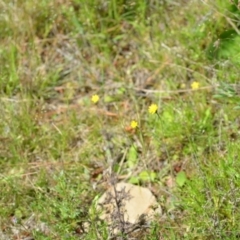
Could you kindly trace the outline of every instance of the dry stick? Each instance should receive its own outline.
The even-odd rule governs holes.
[[[211,86],[201,87],[196,90],[190,89],[173,90],[153,90],[147,89],[133,88],[137,91],[142,91],[148,94],[155,93],[161,93],[176,94],[188,92],[194,92],[198,90],[205,90],[214,89],[220,85],[215,85],[217,86]]]
[[[157,68],[153,74],[149,77],[146,79],[146,84],[152,81],[153,78],[167,65],[169,65],[169,61],[166,62],[158,68]]]
[[[186,93],[195,92],[201,90],[214,90],[220,86],[220,84],[215,84],[217,85],[211,86],[200,87],[197,89],[189,89],[191,88],[187,89],[173,90],[154,90],[148,89],[134,88],[134,90],[139,91],[140,91],[144,92],[148,94],[157,93],[162,93],[173,94]],[[238,84],[229,84],[229,86],[237,88],[238,87],[240,87],[240,85]]]
[[[124,195],[119,197],[119,194],[124,194],[125,192],[125,188],[123,189],[119,192],[117,191],[115,181],[114,182],[113,188],[114,190],[114,200],[116,205],[117,211],[117,216],[115,217],[118,217],[120,225],[120,230],[123,236],[123,239],[126,239],[125,232],[126,232],[125,229],[125,224],[124,213],[121,213],[121,209],[122,205],[121,207],[123,201]]]

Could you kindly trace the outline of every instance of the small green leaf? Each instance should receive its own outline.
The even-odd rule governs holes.
[[[117,90],[117,94],[121,95],[125,93],[126,91],[127,90],[123,87],[122,87]]]
[[[187,180],[187,178],[185,172],[182,171],[178,173],[176,177],[176,182],[178,185],[178,186],[182,187],[184,185]]]
[[[23,214],[21,210],[20,209],[16,209],[15,212],[15,217],[20,219],[21,218],[23,217]]]
[[[145,171],[147,170],[143,171],[137,176],[132,176],[129,181],[129,183],[135,184],[139,184],[139,182],[153,182],[156,178],[157,174],[156,173],[151,171]]]
[[[108,95],[104,97],[104,101],[105,103],[109,103],[114,102],[115,99],[112,97]]]
[[[127,156],[127,163],[129,167],[130,168],[134,167],[137,163],[138,162],[137,159],[138,156],[137,149],[134,145],[132,145],[129,150]]]
[[[174,118],[174,117],[170,112],[166,111],[164,111],[162,115],[162,117],[165,121],[169,122],[173,122]]]
[[[130,178],[128,182],[134,184],[139,184],[139,178],[134,176]]]
[[[139,175],[139,179],[142,181],[154,181],[156,177],[156,173],[151,171],[142,171]]]

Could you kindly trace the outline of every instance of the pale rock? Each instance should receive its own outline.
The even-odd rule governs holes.
[[[115,185],[110,187],[101,197],[98,201],[98,210],[101,210],[100,218],[110,224],[115,220],[117,221],[117,217],[116,213],[117,209],[116,200],[119,201],[123,192],[127,193],[127,197],[123,198],[121,207],[121,211],[124,217],[124,221],[131,224],[137,224],[144,215],[145,222],[149,223],[153,218],[155,214],[161,215],[162,211],[160,206],[157,202],[155,197],[149,189],[131,184],[122,182]],[[115,192],[119,192],[118,193],[116,198],[110,196],[115,196]]]

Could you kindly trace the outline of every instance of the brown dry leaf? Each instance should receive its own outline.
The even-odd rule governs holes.
[[[174,188],[176,184],[175,181],[175,180],[172,176],[168,176],[166,179],[166,183],[165,181],[167,187],[170,188]]]

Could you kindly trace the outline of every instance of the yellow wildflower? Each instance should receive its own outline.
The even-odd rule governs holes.
[[[95,95],[92,96],[91,101],[96,104],[99,100],[99,96],[95,94]]]
[[[155,114],[157,112],[158,108],[159,107],[155,104],[151,104],[148,109],[149,113],[151,114]]]
[[[132,129],[133,129],[137,128],[138,124],[134,119],[132,122],[131,120],[131,124],[130,124]]]
[[[199,82],[194,81],[193,83],[192,81],[191,88],[194,90],[198,89],[200,84],[199,83]]]

